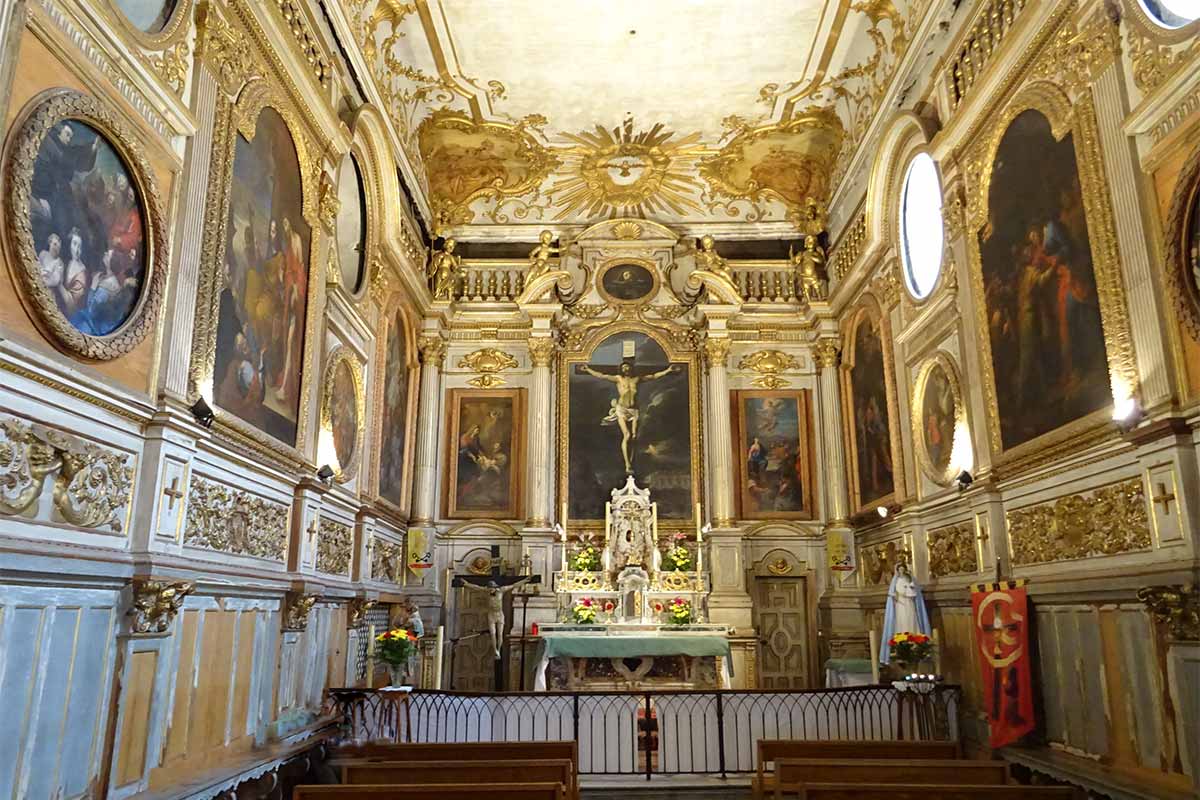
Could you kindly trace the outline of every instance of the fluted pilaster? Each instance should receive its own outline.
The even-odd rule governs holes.
[[[727,373],[730,340],[725,337],[711,337],[705,340],[704,349],[707,373],[708,415],[708,455],[710,467],[710,517],[715,527],[724,528],[733,526],[733,482],[731,422]]]
[[[826,517],[830,522],[843,521],[848,517],[848,502],[844,447],[842,433],[842,413],[838,375],[840,360],[839,342],[835,339],[822,339],[816,347],[816,357],[821,367],[820,383],[823,426],[822,431],[825,470],[824,483],[826,490]]]
[[[413,523],[430,524],[436,515],[437,453],[440,427],[440,375],[446,352],[446,342],[440,335],[425,335],[418,342],[422,366],[421,370],[417,436],[417,455],[413,498]]]
[[[530,476],[527,501],[528,513],[528,526],[533,527],[548,527],[551,516],[551,488],[553,459],[553,428],[551,422],[552,375],[551,366],[556,350],[556,342],[550,335],[530,339],[529,348],[532,367],[532,378],[530,387],[529,436]]]

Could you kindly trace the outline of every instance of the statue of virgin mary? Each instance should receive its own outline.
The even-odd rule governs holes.
[[[890,662],[890,649],[887,642],[898,632],[920,633],[931,636],[931,628],[921,589],[914,581],[908,568],[903,561],[896,565],[889,589],[886,603],[884,624],[879,657],[880,663],[885,665]]]

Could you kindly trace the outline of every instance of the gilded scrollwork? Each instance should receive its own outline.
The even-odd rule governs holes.
[[[1044,503],[1008,511],[1006,515],[1013,565],[1021,566],[1143,551],[1151,548],[1152,540],[1143,481],[1138,477],[1126,481],[1098,488],[1091,492],[1074,494]]]
[[[197,15],[198,28],[197,43],[197,56],[209,66],[222,89],[230,96],[235,96],[243,85],[261,74],[261,68],[255,56],[251,42],[244,32],[231,24],[212,2],[205,2],[200,5]]]
[[[283,562],[287,557],[288,507],[201,477],[193,477],[189,486],[184,538],[184,545],[242,555],[247,555]]]
[[[482,348],[460,358],[457,365],[461,369],[467,369],[478,374],[467,383],[478,388],[487,389],[503,385],[505,380],[498,374],[506,369],[512,369],[518,367],[518,361],[510,354],[495,348]]]
[[[927,535],[927,545],[930,576],[935,579],[952,575],[973,574],[979,572],[979,560],[976,545],[976,537],[973,527],[969,522],[931,530]]]
[[[186,598],[195,588],[195,583],[187,581],[170,582],[153,580],[138,580],[133,583],[131,606],[127,613],[130,618],[130,629],[135,634],[157,634],[167,632],[182,606]]]
[[[399,544],[376,537],[372,539],[371,558],[371,578],[376,581],[394,584],[399,584],[403,567],[403,547]]]
[[[182,94],[185,88],[191,64],[191,50],[188,42],[181,41],[157,53],[144,54],[143,58],[153,71],[159,75],[176,94]]]
[[[322,518],[318,526],[316,565],[317,571],[332,575],[349,576],[351,567],[353,548],[353,529],[349,526],[333,520]]]
[[[781,377],[781,373],[800,368],[800,362],[792,355],[783,351],[771,349],[756,351],[745,356],[738,362],[737,369],[742,370],[748,370],[757,373],[758,377],[751,381],[752,385],[769,390],[776,390],[790,385],[790,381]]]
[[[1200,588],[1194,585],[1147,586],[1137,592],[1138,599],[1145,604],[1157,623],[1165,628],[1170,639],[1181,642],[1193,642],[1200,641]]]
[[[1035,80],[1047,80],[1063,88],[1073,97],[1089,86],[1120,54],[1119,28],[1117,22],[1105,13],[1099,13],[1082,25],[1076,26],[1073,14],[1068,18],[1068,22],[1059,28],[1048,46],[1034,64],[1030,77]]]
[[[864,545],[859,547],[859,563],[862,567],[863,581],[867,587],[886,586],[891,579],[897,564],[902,562],[911,566],[912,562],[911,549],[903,539],[893,539],[871,545]]]
[[[282,612],[282,627],[284,631],[304,631],[307,627],[309,616],[319,596],[312,594],[306,594],[295,592],[288,592],[284,602]]]
[[[84,440],[72,434],[9,417],[0,420],[0,513],[36,516],[47,478],[54,473],[51,519],[83,528],[99,529],[105,528],[118,533],[124,532],[132,493],[133,469],[131,457]]]
[[[347,628],[353,629],[359,627],[364,621],[368,612],[377,605],[377,601],[361,597],[357,597],[349,600],[347,604]]]

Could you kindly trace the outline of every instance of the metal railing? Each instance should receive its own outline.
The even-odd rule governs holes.
[[[729,774],[755,771],[758,739],[958,740],[959,687],[938,685],[929,693],[907,692],[884,686],[795,691],[751,690],[615,692],[555,692],[476,694],[440,691],[393,692],[362,689],[330,689],[329,703],[342,716],[341,742],[457,742],[577,740],[581,774],[689,774]]]

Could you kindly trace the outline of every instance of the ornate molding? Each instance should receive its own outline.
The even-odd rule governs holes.
[[[759,376],[751,382],[754,386],[769,390],[776,390],[790,385],[790,381],[780,377],[780,373],[790,370],[798,369],[800,365],[799,361],[791,354],[778,350],[760,350],[745,356],[740,360],[737,366],[739,370],[749,370],[755,372]]]
[[[287,557],[288,507],[231,487],[194,476],[189,485],[184,545],[283,562]]]
[[[1138,477],[1083,493],[1066,496],[1046,503],[1009,511],[1006,515],[1013,565],[1020,566],[1150,550],[1152,540],[1143,481]]]
[[[709,368],[720,367],[725,368],[728,364],[728,358],[731,346],[731,341],[724,337],[718,338],[706,337],[704,341],[703,348],[705,359]]]
[[[357,628],[364,620],[368,611],[369,611],[377,605],[377,601],[365,598],[358,597],[350,599],[347,605],[347,628]]]
[[[318,209],[318,217],[327,234],[334,235],[335,231],[337,216],[341,204],[338,194],[338,186],[328,171],[322,170],[320,174]],[[336,249],[336,242],[331,246],[331,250]]]
[[[276,0],[276,5],[302,56],[307,63],[317,83],[323,88],[328,88],[333,72],[331,66],[319,41],[309,30],[309,23],[304,14],[301,3],[296,0]]]
[[[395,584],[399,584],[404,564],[404,556],[403,547],[398,543],[387,541],[376,537],[372,539],[371,556],[371,580]]]
[[[962,523],[933,530],[927,533],[927,542],[930,576],[935,579],[952,575],[973,574],[979,572],[979,562],[973,525],[969,523]]]
[[[296,592],[288,592],[283,606],[282,627],[284,631],[304,631],[307,627],[309,615],[318,598],[317,594],[304,594]]]
[[[444,362],[447,346],[445,339],[437,335],[423,335],[418,340],[418,349],[422,364],[431,365],[440,368]]]
[[[157,53],[144,54],[143,59],[151,68],[177,95],[181,95],[186,87],[187,79],[191,65],[191,50],[188,41],[181,41]]]
[[[262,69],[256,57],[248,36],[230,23],[211,1],[200,4],[197,13],[197,58],[208,65],[221,88],[230,96],[235,96],[243,84],[261,76]]]
[[[504,370],[517,367],[519,361],[510,354],[495,348],[482,348],[462,357],[458,362],[457,366],[461,369],[468,369],[478,374],[467,382],[471,385],[484,389],[505,385],[505,381],[497,374]]]
[[[319,572],[346,577],[350,574],[353,551],[353,530],[350,526],[331,520],[322,518],[319,522],[316,561],[316,568]]]
[[[183,604],[185,599],[195,588],[195,583],[186,581],[171,582],[138,580],[133,583],[131,607],[127,613],[131,618],[130,627],[133,634],[151,634],[164,633],[168,630]]]
[[[558,342],[552,337],[537,337],[529,340],[528,345],[532,366],[537,367],[551,366],[558,350]]]
[[[1120,53],[1120,42],[1118,21],[1103,13],[1098,13],[1082,25],[1075,26],[1073,17],[1055,33],[1054,37],[1032,68],[1031,80],[1047,80],[1064,89],[1073,97],[1088,88],[1101,73],[1116,60]]]
[[[1164,627],[1170,638],[1176,641],[1185,642],[1200,641],[1200,587],[1188,585],[1153,586],[1140,589],[1137,593],[1137,598],[1146,605],[1158,625]]]
[[[0,418],[0,514],[26,515],[36,518],[46,479],[56,473],[52,493],[52,508],[48,516],[50,521],[65,522],[83,528],[107,528],[118,533],[124,533],[132,491],[133,479],[132,457],[103,448],[76,436],[35,423],[29,423],[13,417]]]
[[[823,368],[835,368],[840,365],[841,355],[840,343],[838,339],[834,338],[828,338],[819,340],[814,349],[819,365]]]

